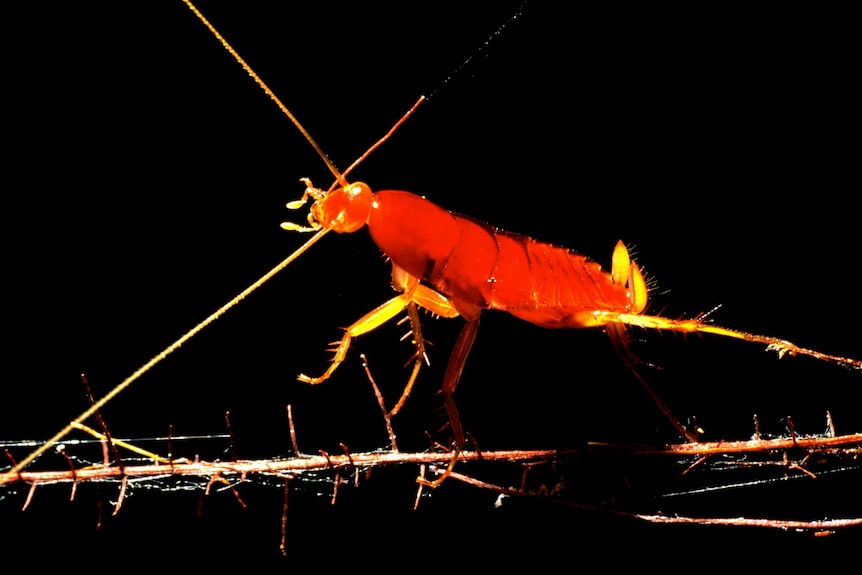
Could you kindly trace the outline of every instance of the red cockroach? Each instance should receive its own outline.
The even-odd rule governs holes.
[[[288,222],[282,225],[287,230],[350,233],[367,226],[373,240],[392,262],[393,286],[401,293],[350,325],[335,350],[332,363],[321,377],[298,376],[300,380],[314,385],[327,379],[344,359],[352,338],[369,332],[416,305],[444,318],[462,316],[466,322],[452,352],[441,387],[457,446],[464,442],[453,395],[477,331],[482,309],[502,310],[544,328],[603,327],[626,364],[633,368],[638,361],[629,348],[627,325],[686,333],[709,333],[765,344],[781,356],[803,354],[862,370],[861,361],[833,356],[800,347],[782,339],[733,330],[705,323],[706,315],[691,319],[674,319],[644,314],[648,301],[647,283],[637,264],[633,262],[621,240],[614,249],[610,270],[604,270],[598,263],[568,249],[498,229],[486,223],[444,209],[413,193],[394,190],[372,191],[367,184],[359,182],[339,186],[327,192],[313,187],[305,178],[308,187],[302,200],[288,204],[291,209],[299,208],[310,197],[313,201],[306,228]],[[393,412],[397,412],[415,378],[424,355],[418,323],[410,314],[417,347],[416,365],[404,394]],[[695,437],[672,418],[679,431],[691,439]],[[666,415],[671,416],[657,396],[653,395]]]
[[[445,318],[463,317],[466,322],[451,353],[441,388],[456,447],[454,456],[466,443],[453,396],[477,332],[481,310],[500,310],[544,328],[603,328],[625,363],[648,390],[646,383],[634,368],[638,361],[630,349],[628,326],[687,333],[708,333],[764,344],[780,356],[805,355],[862,371],[862,361],[826,354],[797,346],[789,341],[720,327],[707,322],[706,314],[692,319],[674,319],[647,314],[649,293],[643,274],[621,241],[614,248],[609,269],[569,249],[498,229],[489,224],[446,210],[411,192],[388,190],[374,192],[363,182],[348,183],[345,176],[413,113],[421,98],[386,135],[343,172],[339,172],[292,114],[189,0],[183,0],[273,100],[321,156],[337,180],[328,190],[316,189],[307,178],[303,199],[287,204],[293,210],[313,199],[306,227],[291,223],[282,224],[286,230],[317,233],[281,264],[130,376],[72,423],[80,423],[162,359],[310,247],[327,232],[353,233],[367,226],[373,240],[392,263],[393,285],[400,293],[351,324],[335,348],[332,364],[320,377],[299,376],[300,380],[315,385],[330,377],[347,355],[352,338],[370,332],[406,311],[410,319],[416,351],[413,370],[404,391],[391,414],[397,413],[410,391],[425,357],[417,306]],[[3,477],[4,481],[71,430],[67,427]],[[694,440],[697,435],[677,422],[658,396],[652,394],[658,406],[684,436]]]
[[[633,326],[687,333],[710,333],[765,344],[781,356],[803,354],[862,370],[862,362],[805,349],[785,340],[718,327],[706,322],[706,314],[693,319],[673,319],[647,314],[648,290],[644,276],[621,241],[614,248],[610,270],[574,251],[521,235],[503,231],[481,221],[445,210],[425,198],[406,191],[386,190],[375,192],[364,182],[348,183],[344,177],[392,134],[416,109],[422,97],[387,134],[341,174],[300,124],[257,75],[193,6],[187,2],[195,13],[283,111],[317,151],[337,179],[328,191],[313,187],[309,179],[302,179],[307,187],[302,199],[288,204],[288,208],[297,209],[313,199],[306,227],[291,223],[281,224],[286,230],[318,233],[293,255],[297,256],[325,232],[353,233],[367,226],[372,239],[392,263],[392,284],[400,293],[350,325],[336,346],[331,366],[320,377],[298,376],[301,381],[315,385],[330,377],[347,355],[352,338],[369,332],[406,311],[410,317],[416,351],[414,367],[405,390],[391,414],[397,413],[411,389],[425,356],[416,306],[448,319],[461,315],[466,322],[452,351],[441,388],[457,451],[465,442],[453,395],[478,329],[482,309],[500,310],[545,328],[603,327],[626,364],[633,369],[638,360],[630,350],[627,326]],[[696,435],[676,421],[659,397],[649,391],[660,408],[683,435],[694,440]],[[643,385],[650,391],[644,379],[634,372]]]

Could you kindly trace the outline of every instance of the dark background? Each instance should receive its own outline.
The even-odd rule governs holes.
[[[226,6],[200,2],[202,11],[291,109],[339,168],[349,165],[423,94],[433,97],[352,175],[379,189],[404,189],[494,225],[571,248],[607,265],[615,242],[623,238],[655,284],[651,310],[688,318],[722,304],[713,319],[720,325],[776,336],[836,355],[862,356],[858,327],[858,155],[853,142],[860,129],[851,34],[841,13],[646,10],[568,10],[530,2],[497,39],[479,49],[518,9],[518,2],[410,4],[407,8],[319,3],[298,9],[273,3]],[[0,440],[46,439],[88,406],[78,375],[86,373],[98,397],[284,258],[306,238],[280,229],[279,222],[306,217],[283,206],[301,195],[303,175],[325,188],[331,177],[307,142],[178,0],[141,4],[65,5],[14,19],[16,50],[6,54],[5,351]],[[391,296],[388,266],[364,230],[348,237],[332,235],[126,391],[102,411],[114,436],[221,433],[229,409],[241,458],[289,455],[284,406],[292,403],[301,447],[306,452],[377,449],[388,442],[358,355],[365,352],[390,404],[400,392],[411,347],[398,341],[404,328],[389,325],[357,341],[334,379],[316,388],[295,381],[300,372],[316,375],[328,365],[327,345],[343,327]],[[379,473],[330,507],[331,484],[298,484],[290,518],[293,557],[349,557],[351,553],[434,558],[446,566],[455,547],[477,558],[587,556],[604,544],[656,553],[656,538],[679,545],[658,555],[670,558],[690,544],[729,538],[739,543],[836,546],[858,538],[858,529],[821,540],[793,533],[656,526],[541,504],[494,510],[494,494],[448,483],[411,513],[414,469]],[[599,331],[545,331],[501,313],[488,312],[456,395],[463,419],[483,449],[568,448],[590,441],[661,443],[676,438]],[[859,374],[804,358],[779,361],[756,344],[635,331],[644,375],[681,418],[696,416],[708,440],[749,438],[755,412],[765,433],[784,434],[789,415],[800,433],[821,433],[830,409],[840,434],[862,431]],[[13,526],[4,558],[31,542],[71,554],[179,550],[196,557],[277,555],[282,493],[278,487],[245,486],[249,508],[241,511],[228,493],[206,499],[198,518],[198,494],[134,490],[119,515],[94,528],[98,500],[109,507],[117,486],[83,487],[70,505],[66,487],[41,487],[30,510],[20,513],[24,492],[6,490],[0,503],[3,524]],[[690,495],[679,510],[691,514],[816,517],[859,516],[858,493],[841,484],[786,494],[778,484],[722,491],[708,502]],[[395,426],[403,449],[423,450],[443,422],[436,390],[462,320],[426,320],[432,362]],[[655,467],[660,478],[635,501],[674,490],[670,463],[587,461],[566,472],[570,500],[625,496],[624,477]],[[488,478],[517,485],[521,471],[500,466]],[[194,446],[204,457],[223,457],[224,440]],[[670,504],[648,502],[641,510],[677,512]],[[858,485],[858,471],[838,475]]]

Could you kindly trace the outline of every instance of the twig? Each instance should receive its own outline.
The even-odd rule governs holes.
[[[280,550],[283,556],[287,556],[287,548],[286,544],[288,516],[288,508],[290,485],[290,478],[285,478],[283,490],[284,492],[282,516]]]
[[[291,441],[294,456],[299,457],[301,454],[299,450],[294,422],[292,414],[292,408],[291,404],[287,404],[286,408],[288,420],[289,430]]]
[[[821,449],[862,444],[862,433],[856,433],[837,437],[821,436],[812,436],[769,439],[755,439],[744,441],[728,441],[676,444],[658,448],[645,447],[632,449],[636,453],[643,453],[677,455],[699,455],[756,452],[766,452],[774,450],[798,448],[813,449]]]
[[[280,460],[194,461],[176,459],[173,466],[160,464],[127,465],[124,473],[130,478],[180,476],[219,477],[254,474],[283,477],[287,474],[299,474],[305,472],[332,470],[352,464],[359,467],[369,467],[408,464],[436,464],[448,463],[451,459],[451,453],[430,453],[372,452],[344,455],[330,454],[321,450],[321,454]],[[76,478],[80,481],[119,479],[124,475],[115,467],[93,466],[72,471],[20,471],[20,481],[53,483],[68,482]],[[485,452],[466,451],[459,454],[459,461],[467,462],[478,461],[507,461],[514,462],[545,461],[583,451],[535,450],[509,450]]]
[[[721,518],[669,516],[658,514],[639,514],[587,505],[555,500],[553,501],[577,509],[609,513],[620,516],[633,518],[652,523],[671,524],[688,524],[763,527],[784,530],[790,529],[809,530],[822,533],[837,529],[858,526],[862,526],[862,518],[834,519],[806,521],[736,517],[732,518]],[[506,488],[456,472],[451,471],[447,477],[480,488],[494,491],[504,495],[512,496],[547,499],[543,496],[521,490]]]
[[[99,412],[96,408],[93,414],[97,421],[103,432],[103,438],[121,470],[124,465],[117,449],[112,440],[110,433]],[[95,406],[95,399],[91,391],[87,378],[85,374],[81,374],[81,380],[85,387],[86,393],[91,406]]]
[[[774,528],[783,530],[792,529],[798,529],[818,531],[825,531],[856,526],[862,526],[862,518],[803,521],[747,518],[743,517],[731,518],[703,518],[655,515],[648,515],[632,514],[631,516],[651,523],[674,524],[692,524],[760,527]]]
[[[386,409],[384,399],[374,379],[371,374],[366,355],[361,353],[360,358],[361,358],[363,367],[372,386],[377,400],[383,415],[384,421],[390,441],[391,451],[398,452],[395,433],[391,423],[392,412],[390,412]]]
[[[238,459],[234,434],[230,421],[230,412],[229,410],[225,412],[225,422],[228,433],[230,438],[229,441],[230,447],[231,457],[233,461],[237,461]]]
[[[70,496],[70,501],[74,500],[78,483],[77,477],[75,473],[75,469],[74,464],[69,456],[65,452],[64,446],[57,446],[57,452],[65,458],[73,475],[72,486]]]

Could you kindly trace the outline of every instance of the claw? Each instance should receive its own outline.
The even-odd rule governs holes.
[[[792,343],[788,341],[781,341],[770,344],[767,348],[767,351],[773,351],[777,352],[779,359],[783,358],[787,353],[791,356],[795,356],[797,351],[798,351],[798,347]]]

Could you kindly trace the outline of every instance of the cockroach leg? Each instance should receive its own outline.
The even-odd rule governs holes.
[[[428,361],[425,349],[418,312],[417,305],[411,301],[407,308],[409,322],[411,327],[410,336],[415,347],[415,353],[412,359],[414,363],[412,372],[399,399],[393,408],[388,412],[388,418],[397,414],[403,406],[412,390],[414,384],[423,363]]]
[[[418,480],[433,488],[440,485],[450,474],[465,444],[465,436],[457,407],[454,398],[454,392],[460,379],[465,363],[476,337],[479,324],[479,312],[477,308],[469,315],[474,318],[467,321],[460,334],[450,357],[447,367],[441,392],[444,397],[444,403],[448,419],[453,435],[454,447],[451,460],[445,472],[433,481]]]
[[[393,266],[393,287],[403,292],[370,312],[347,328],[341,340],[335,343],[334,354],[331,364],[324,374],[315,378],[302,374],[298,377],[300,381],[311,384],[318,384],[329,378],[346,357],[352,338],[372,331],[406,310],[410,319],[413,341],[416,351],[413,370],[401,398],[391,412],[390,417],[399,411],[410,392],[419,372],[422,363],[426,358],[417,305],[439,316],[450,318],[457,317],[459,313],[449,299],[432,289],[420,284],[417,278],[411,276],[396,266]]]
[[[301,373],[297,378],[302,382],[316,385],[328,379],[342,362],[346,356],[352,338],[369,332],[379,327],[405,310],[410,303],[410,294],[403,293],[395,297],[368,313],[346,329],[345,335],[339,342],[335,342],[336,346],[331,364],[324,374],[319,377],[310,377]]]

